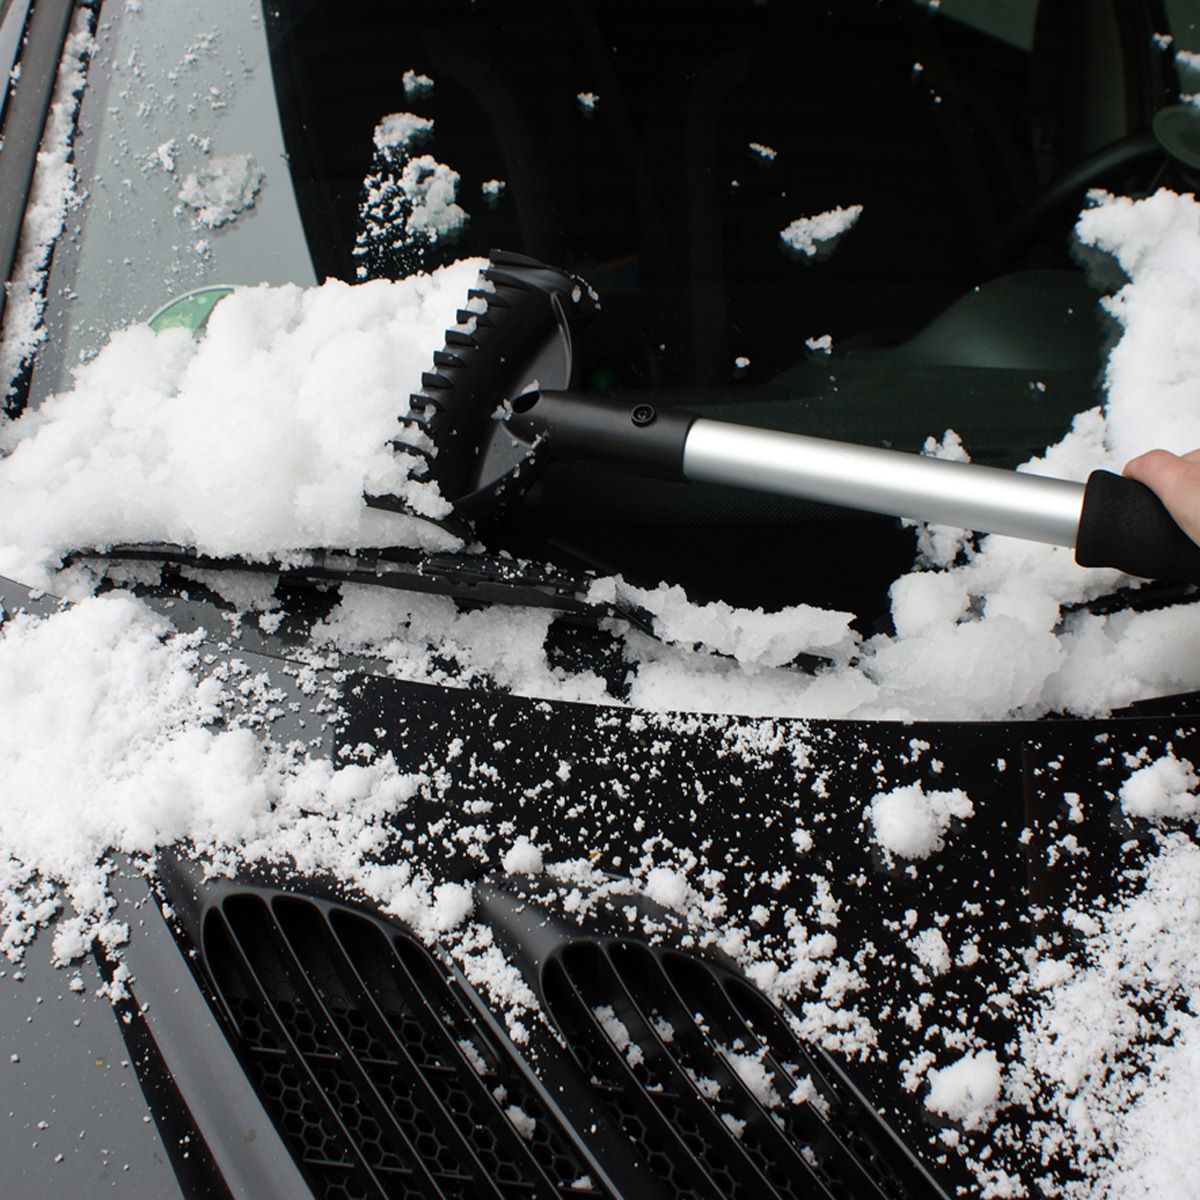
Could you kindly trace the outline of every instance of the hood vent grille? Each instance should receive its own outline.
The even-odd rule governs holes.
[[[231,1023],[241,1059],[319,1197],[330,1200],[371,1200],[382,1197],[454,1197],[599,1196],[595,1187],[584,1186],[587,1169],[456,987],[420,944],[387,925],[341,907],[275,894],[239,891],[207,911],[203,931],[204,961]]]
[[[589,1075],[611,1118],[635,1145],[671,1197],[719,1196],[739,1200],[808,1198],[914,1200],[937,1193],[927,1175],[859,1097],[835,1063],[824,1054],[805,1047],[761,995],[735,975],[699,958],[626,940],[573,942],[548,961],[542,982],[549,1011],[581,1067]]]
[[[402,929],[363,910],[274,890],[235,886],[216,888],[204,912],[200,935],[203,964],[240,1059],[320,1200],[380,1200],[384,1197],[486,1198],[627,1196],[639,1200],[915,1200],[945,1195],[832,1059],[796,1038],[781,1014],[738,974],[712,961],[627,937],[552,933],[532,908],[522,908],[545,940],[532,962],[558,1042],[544,1026],[518,1054],[469,986]]]

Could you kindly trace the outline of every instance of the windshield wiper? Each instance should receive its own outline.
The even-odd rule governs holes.
[[[65,564],[89,559],[166,564],[208,571],[233,571],[273,574],[290,583],[335,582],[384,587],[451,598],[466,605],[504,605],[547,609],[594,624],[606,619],[617,619],[653,636],[653,617],[641,607],[618,600],[596,600],[590,594],[597,575],[568,572],[549,564],[533,563],[486,553],[425,553],[400,549],[344,551],[326,550],[307,551],[281,562],[205,555],[181,546],[163,543],[136,543],[69,555]]]

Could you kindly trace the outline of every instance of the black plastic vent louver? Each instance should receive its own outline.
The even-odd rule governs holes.
[[[666,1192],[672,1197],[802,1198],[914,1200],[941,1193],[903,1145],[874,1114],[834,1062],[821,1051],[804,1047],[765,999],[739,977],[708,961],[630,940],[589,939],[569,942],[547,960],[542,977],[546,1003],[554,1020],[607,1110]]]
[[[493,1036],[424,947],[392,926],[344,907],[276,893],[238,890],[207,910],[202,934],[204,964],[232,1026],[237,1053],[318,1196],[332,1200],[369,1200],[380,1197],[456,1197],[599,1196],[584,1164]]]

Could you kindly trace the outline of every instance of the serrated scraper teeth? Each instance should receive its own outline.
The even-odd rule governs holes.
[[[428,434],[430,429],[429,419],[420,415],[412,415],[410,414],[397,417],[397,423],[405,427],[414,428],[421,432]]]
[[[592,293],[582,281],[565,271],[519,255],[498,252],[468,293],[467,306],[457,312],[458,326],[446,330],[443,348],[433,351],[432,369],[422,375],[419,389],[410,396],[406,415],[398,418],[401,436],[423,435],[418,439],[433,450],[432,456],[419,458],[430,469],[411,477],[434,482],[453,507],[458,523],[494,515],[507,494],[524,489],[532,475],[532,465],[523,456],[518,464],[501,469],[501,478],[484,477],[484,463],[495,472],[498,460],[481,452],[494,434],[493,416],[500,401],[525,382],[535,363],[542,387],[565,389],[572,387],[570,328],[591,317],[591,306],[569,303],[576,295]],[[397,452],[417,453],[408,443],[399,442]],[[385,505],[385,498],[370,497],[368,503]]]
[[[483,276],[495,285],[508,287],[520,291],[527,291],[532,290],[532,285],[521,277],[495,267],[488,267],[482,272]]]

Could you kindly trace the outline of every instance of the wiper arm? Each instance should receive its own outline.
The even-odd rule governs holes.
[[[67,557],[66,562],[94,559],[159,563],[215,571],[244,571],[275,575],[292,582],[334,582],[386,587],[412,592],[449,597],[464,604],[544,608],[595,624],[605,619],[615,618],[653,636],[653,617],[638,605],[593,599],[590,594],[596,575],[571,573],[547,564],[532,563],[484,553],[426,553],[395,549],[347,551],[315,550],[285,561],[264,561],[204,555],[182,546],[164,543],[137,543],[114,546],[104,551],[80,552]]]

